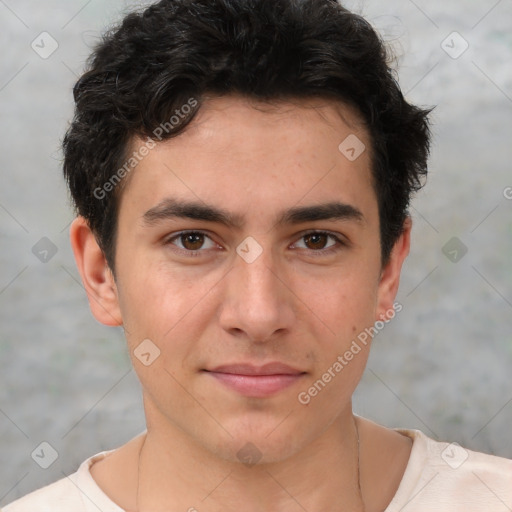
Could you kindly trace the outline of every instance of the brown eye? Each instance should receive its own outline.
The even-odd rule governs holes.
[[[204,235],[199,233],[188,233],[180,235],[180,239],[184,248],[190,250],[199,250],[204,243]]]
[[[216,246],[215,242],[205,233],[198,231],[190,231],[188,232],[181,232],[168,239],[164,244],[176,246],[182,253],[190,253],[190,255],[195,255],[195,253],[201,253]]]
[[[308,250],[313,254],[322,255],[326,255],[330,253],[335,252],[343,248],[346,244],[344,241],[334,234],[329,232],[318,231],[314,231],[309,233],[304,234],[294,245],[301,249]]]
[[[304,238],[306,245],[309,249],[318,250],[324,249],[330,235],[323,233],[313,233],[304,236]]]

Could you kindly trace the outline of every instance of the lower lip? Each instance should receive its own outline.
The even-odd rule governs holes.
[[[228,387],[243,395],[250,397],[255,397],[259,398],[269,396],[285,389],[298,381],[304,374],[300,374],[256,375],[247,375],[233,374],[214,372],[206,372]]]

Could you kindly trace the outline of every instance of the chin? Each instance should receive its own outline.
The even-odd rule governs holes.
[[[216,456],[230,463],[241,463],[248,467],[281,462],[296,454],[304,446],[308,443],[304,431],[295,426],[273,423],[266,422],[258,426],[245,423],[225,429],[231,433],[232,437],[227,436],[215,443],[206,442],[207,448]]]

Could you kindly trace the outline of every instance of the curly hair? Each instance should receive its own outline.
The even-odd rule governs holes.
[[[370,135],[373,183],[379,207],[381,259],[384,265],[388,260],[393,246],[403,230],[411,195],[423,186],[430,146],[429,110],[406,102],[390,66],[391,56],[380,36],[364,18],[346,9],[334,0],[162,0],[142,11],[129,13],[117,27],[107,32],[88,59],[86,71],[74,86],[75,114],[63,140],[64,160],[63,170],[77,214],[85,218],[94,234],[111,270],[115,272],[115,251],[118,205],[123,186],[103,188],[115,178],[125,185],[126,165],[133,136],[166,139],[179,135],[193,119],[206,95],[239,94],[258,101],[272,103],[288,99],[317,98],[334,99],[356,108]],[[168,121],[188,103],[192,97],[197,107],[174,123]]]

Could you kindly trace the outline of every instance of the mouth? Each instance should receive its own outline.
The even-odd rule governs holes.
[[[263,398],[273,395],[287,388],[302,379],[302,377],[308,373],[281,363],[274,362],[259,366],[243,363],[219,366],[209,370],[202,370],[208,375],[212,377],[219,383],[240,394],[248,397]]]

